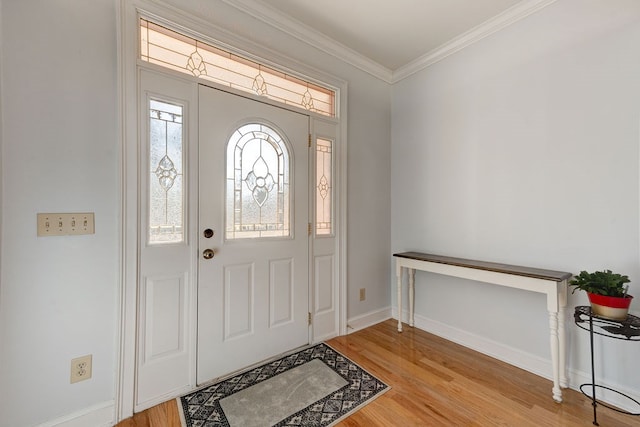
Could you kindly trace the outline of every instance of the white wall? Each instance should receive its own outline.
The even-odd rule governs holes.
[[[363,73],[359,78],[349,81],[349,123],[348,202],[347,206],[348,242],[347,258],[348,274],[348,302],[347,311],[349,320],[382,309],[387,309],[390,303],[388,282],[381,286],[380,279],[389,275],[391,271],[388,247],[378,246],[390,241],[391,191],[390,171],[391,167],[390,140],[391,113],[390,108],[390,94],[385,84]],[[366,301],[359,301],[359,288],[366,288]]]
[[[2,92],[2,221],[0,307],[0,427],[20,427],[60,421],[87,412],[105,413],[115,396],[118,285],[119,271],[119,148],[117,124],[116,49],[115,0],[60,0],[55,2],[2,0],[1,36]],[[388,307],[390,192],[390,86],[366,74],[244,15],[221,2],[191,0],[175,4],[234,32],[349,82],[348,129],[349,161],[349,220],[354,222],[348,233],[349,318]],[[36,238],[36,212],[95,212],[97,234],[88,236]],[[69,385],[70,359],[93,353],[93,379]],[[367,287],[367,302],[356,302],[358,287]]]
[[[417,250],[439,254],[573,272],[608,268],[630,275],[633,283],[630,291],[640,297],[639,230],[640,20],[640,1],[562,0],[393,86],[392,113],[392,251]],[[543,295],[421,273],[417,275],[416,312],[426,324],[439,325],[467,340],[494,344],[526,358],[549,360],[548,324]],[[597,370],[606,382],[640,397],[640,373],[636,368],[640,346],[608,340],[596,343],[602,358]],[[586,332],[577,330],[572,320],[573,306],[587,302],[583,294],[570,297],[568,323],[570,334],[570,367],[574,374],[588,372],[588,341]],[[635,302],[635,312],[640,314],[640,302]]]

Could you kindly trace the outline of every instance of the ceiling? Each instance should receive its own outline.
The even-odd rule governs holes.
[[[267,4],[389,69],[396,70],[446,42],[497,15],[519,2],[519,0],[326,0],[264,0]]]
[[[320,0],[224,0],[229,3],[318,47],[347,60],[374,74],[388,74],[386,80],[397,80],[391,76],[416,63],[428,61],[448,49],[455,51],[550,4],[556,0]]]

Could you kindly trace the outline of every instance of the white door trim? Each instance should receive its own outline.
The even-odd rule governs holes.
[[[339,184],[338,191],[335,231],[338,239],[337,293],[337,333],[345,336],[347,332],[347,222],[347,82],[302,64],[298,61],[206,22],[199,18],[156,0],[115,0],[117,19],[117,77],[119,113],[118,118],[120,159],[120,201],[119,242],[120,264],[118,306],[119,329],[116,339],[115,410],[114,421],[118,422],[133,415],[135,394],[136,338],[138,262],[138,202],[141,192],[138,186],[138,105],[138,45],[137,18],[139,12],[176,23],[205,35],[227,46],[234,46],[239,53],[260,52],[270,60],[254,56],[259,61],[282,68],[295,70],[315,80],[327,82],[339,90],[337,106],[340,119],[336,120],[339,134],[339,147],[336,160],[336,171]]]

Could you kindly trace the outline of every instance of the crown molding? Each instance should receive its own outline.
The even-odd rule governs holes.
[[[310,27],[284,14],[261,0],[221,0],[227,4],[287,34],[305,43],[336,57],[373,76],[391,84],[398,82],[423,69],[516,22],[536,12],[558,0],[524,0],[503,12],[425,54],[413,61],[393,71]]]
[[[524,0],[503,12],[436,48],[413,61],[399,68],[393,72],[391,83],[396,83],[413,74],[424,69],[449,56],[520,20],[544,8],[558,0]]]
[[[376,62],[314,29],[282,13],[266,3],[262,0],[221,0],[225,3],[273,27],[299,40],[343,61],[388,83],[392,81],[392,70]]]

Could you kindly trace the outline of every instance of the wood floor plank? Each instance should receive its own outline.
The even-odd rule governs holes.
[[[343,337],[334,338],[327,343],[389,385],[391,389],[357,412],[339,423],[339,427],[374,426],[525,426],[555,426],[572,427],[592,425],[592,408],[589,399],[576,390],[563,390],[563,403],[557,404],[551,397],[551,381],[415,328],[405,327],[404,332],[398,334],[396,321],[389,320]],[[116,427],[180,427],[180,421],[176,401],[172,400],[138,414],[120,423]],[[639,427],[640,419],[599,407],[598,420],[601,427]]]

